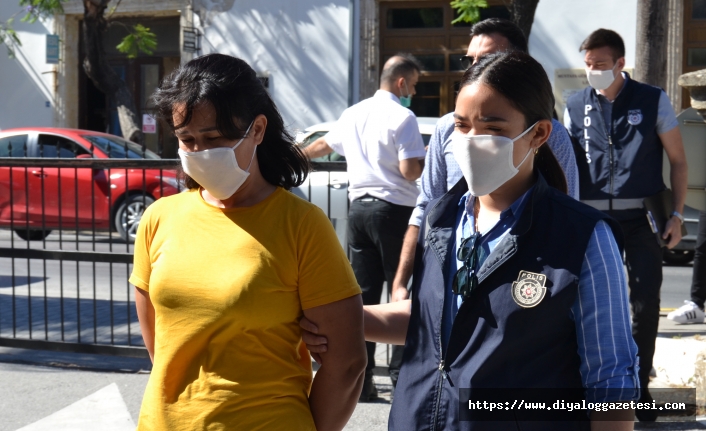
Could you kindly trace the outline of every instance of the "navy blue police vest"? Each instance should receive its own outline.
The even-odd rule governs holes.
[[[591,86],[569,97],[567,107],[571,120],[570,133],[580,148],[575,148],[580,181],[580,200],[609,199],[613,198],[628,199],[644,198],[658,193],[666,188],[662,178],[663,148],[656,130],[659,100],[661,92],[659,88],[635,81],[626,75],[626,84],[613,103],[611,124],[606,124],[596,92]]]
[[[408,329],[402,365],[390,415],[389,429],[396,431],[423,430],[537,430],[556,429],[557,423],[537,422],[514,423],[468,422],[460,421],[459,388],[582,388],[576,331],[570,310],[578,294],[578,281],[587,245],[597,222],[603,219],[610,225],[622,251],[622,235],[616,222],[604,214],[585,205],[550,187],[540,174],[531,196],[515,226],[499,243],[480,268],[478,288],[462,304],[454,321],[447,351],[442,355],[441,340],[441,324],[449,259],[455,259],[454,235],[458,202],[468,188],[463,177],[448,193],[428,205],[420,231],[414,270],[411,317]],[[546,292],[542,300],[532,308],[523,308],[512,298],[512,288],[522,270],[546,276]],[[588,422],[561,423],[561,430],[586,429]]]

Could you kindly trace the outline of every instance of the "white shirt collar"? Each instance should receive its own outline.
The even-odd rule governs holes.
[[[394,101],[399,104],[400,104],[400,100],[397,96],[390,92],[386,90],[378,89],[374,95],[374,97],[376,97],[387,98]]]

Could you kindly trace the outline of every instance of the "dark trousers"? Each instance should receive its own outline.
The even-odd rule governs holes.
[[[404,237],[413,208],[394,204],[380,200],[371,202],[354,200],[349,206],[347,235],[351,265],[362,291],[362,298],[364,305],[372,305],[381,303],[382,288],[384,281],[391,288],[398,264]],[[396,350],[401,350],[403,346],[394,346],[393,351],[393,360],[390,365],[391,376],[399,370],[401,359],[401,352],[395,354]],[[375,365],[375,343],[366,343],[368,358],[367,371],[371,371]]]
[[[706,301],[706,212],[700,212],[699,217],[698,233],[697,238],[693,262],[693,272],[691,290],[691,300],[703,309]]]
[[[630,290],[629,298],[631,303],[633,316],[632,334],[638,348],[639,364],[639,376],[641,387],[646,389],[649,382],[649,376],[652,366],[659,321],[660,301],[660,292],[662,281],[662,250],[655,236],[650,227],[646,217],[632,219],[620,221],[625,241],[625,258],[628,271],[628,283]]]
[[[404,351],[404,345],[392,345],[392,353],[390,358],[390,362],[389,366],[388,371],[393,387],[396,387],[402,362],[402,359]]]

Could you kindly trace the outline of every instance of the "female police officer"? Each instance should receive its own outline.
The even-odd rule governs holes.
[[[465,177],[443,197],[427,206],[420,236],[411,301],[366,307],[365,324],[366,340],[407,344],[390,417],[390,430],[501,429],[587,429],[590,425],[586,410],[567,416],[565,410],[530,419],[511,402],[525,395],[548,398],[568,395],[567,389],[577,389],[590,402],[627,401],[638,399],[636,348],[630,334],[627,295],[619,245],[621,232],[613,220],[565,195],[566,183],[561,169],[547,146],[543,145],[550,133],[554,100],[550,83],[541,65],[524,53],[499,53],[484,58],[464,74],[455,110],[454,155]],[[474,401],[502,401],[504,416],[478,416],[478,412],[468,412],[469,390]],[[602,424],[632,429],[632,409],[609,417],[626,421]],[[612,412],[590,412],[590,420],[602,420]],[[309,335],[305,339],[313,351],[320,340]],[[473,418],[503,420],[493,423]],[[559,419],[568,420],[560,425],[552,421]]]

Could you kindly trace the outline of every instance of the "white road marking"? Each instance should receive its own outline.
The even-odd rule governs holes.
[[[96,392],[34,423],[22,428],[16,431],[93,431],[97,430],[106,431],[134,431],[136,427],[115,382]]]

